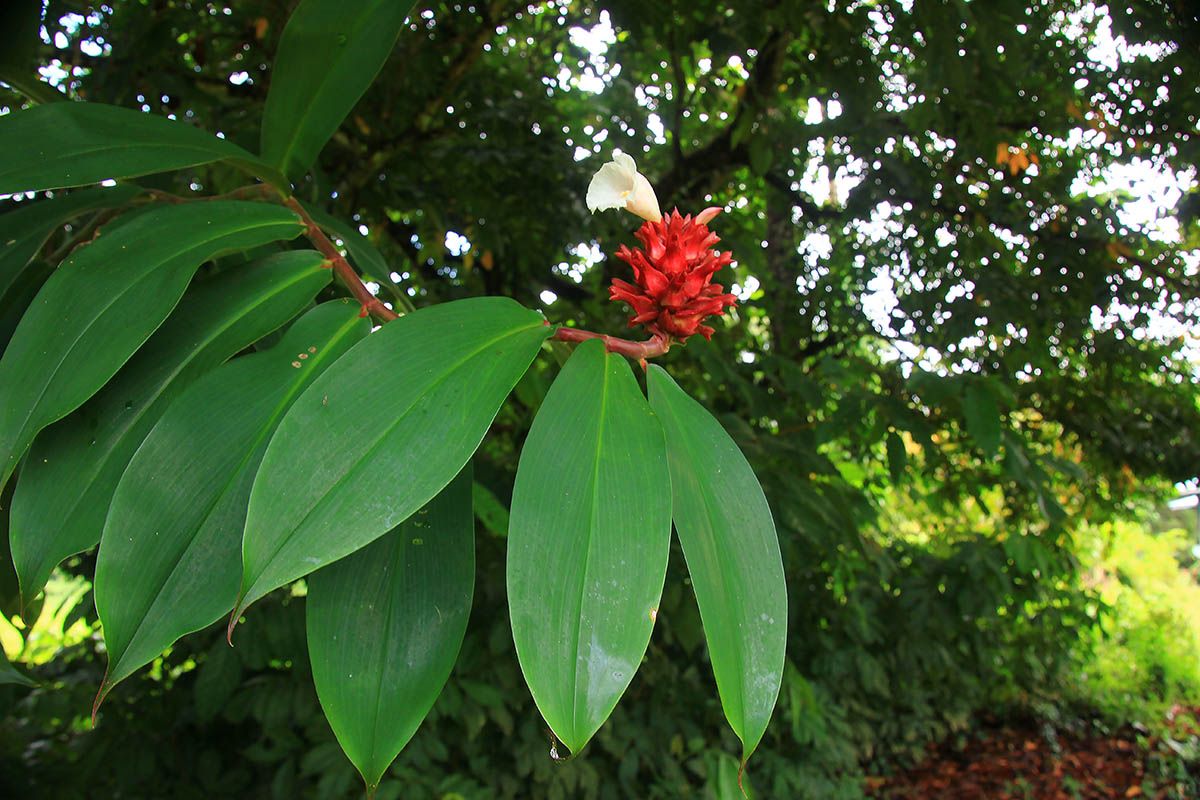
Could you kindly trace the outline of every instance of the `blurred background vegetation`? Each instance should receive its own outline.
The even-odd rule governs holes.
[[[621,335],[627,315],[605,288],[627,268],[610,255],[636,226],[627,215],[589,216],[582,200],[591,173],[618,147],[634,155],[666,209],[726,208],[712,224],[737,263],[719,275],[741,302],[710,342],[692,341],[663,360],[684,387],[716,412],[752,462],[775,512],[789,585],[789,655],[776,716],[747,772],[754,797],[860,798],[875,775],[918,759],[928,743],[974,735],[981,714],[1030,716],[1055,729],[1138,727],[1157,742],[1154,762],[1164,796],[1200,797],[1200,740],[1171,737],[1165,719],[1200,704],[1200,603],[1196,512],[1163,510],[1180,489],[1196,492],[1200,310],[1199,139],[1200,20],[1182,0],[1100,4],[1067,0],[863,0],[825,3],[640,0],[418,3],[390,60],[296,194],[346,224],[345,245],[366,238],[388,263],[370,276],[384,299],[407,296],[416,304],[502,293],[544,311],[550,321]],[[307,669],[302,582],[257,604],[234,650],[215,628],[191,636],[112,694],[98,730],[86,719],[105,667],[83,555],[57,575],[31,628],[15,620],[12,574],[0,576],[3,649],[39,685],[0,684],[0,796],[353,798],[362,789],[321,714]],[[475,605],[462,655],[437,705],[375,796],[382,798],[737,798],[737,744],[721,714],[680,552],[673,556],[650,654],[615,713],[580,759],[556,764],[514,656],[503,591],[506,509],[523,436],[557,367],[543,357],[517,388],[475,459],[478,567]],[[0,111],[55,92],[184,119],[253,149],[288,0],[211,3],[194,0],[50,0],[14,5],[0,71]],[[221,166],[139,182],[183,194],[232,190],[239,176]],[[4,337],[28,299],[19,285],[0,300]],[[79,233],[64,228],[47,246],[48,255]]]

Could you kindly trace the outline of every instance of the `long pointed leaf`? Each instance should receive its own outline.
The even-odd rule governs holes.
[[[369,332],[370,326],[353,303],[338,300],[322,304],[293,323],[277,347],[225,363],[196,382],[166,410],[131,461],[116,490],[99,549],[95,574],[95,603],[102,623],[110,663],[101,694],[163,651],[179,637],[208,625],[227,614],[236,601],[240,576],[240,547],[250,487],[271,435],[295,398],[325,369]]]
[[[743,763],[750,757],[765,731],[781,686],[786,641],[787,603],[781,556],[771,513],[760,486],[747,461],[724,429],[702,406],[683,392],[662,368],[652,365],[648,372],[649,399],[666,433],[673,498],[673,516],[699,607],[715,678],[727,720],[743,743]]]
[[[295,178],[312,164],[319,152],[374,79],[390,53],[412,4],[411,0],[302,0],[288,21],[278,47],[262,125],[262,157]]]
[[[577,347],[549,391],[535,419],[521,455],[513,495],[508,542],[507,583],[512,629],[520,664],[535,701],[553,732],[575,755],[610,714],[635,673],[648,645],[665,578],[670,537],[671,498],[664,435],[623,356],[607,355],[600,340],[590,340]]]
[[[125,108],[95,103],[63,102],[42,105],[15,111],[0,117],[0,153],[6,154],[0,165],[0,194],[70,187],[224,161],[287,191],[291,188],[282,175],[261,160],[234,144],[188,124]]]
[[[26,604],[40,591],[54,566],[66,557],[94,546],[100,539],[110,501],[127,463],[161,414],[194,380],[299,313],[331,278],[319,252],[299,250],[275,255],[190,288],[178,307],[106,387],[74,413],[40,433],[33,444],[14,499],[12,522],[13,553]]]
[[[76,251],[49,278],[22,319],[0,361],[0,484],[6,479],[39,430],[77,408],[110,379],[174,308],[199,265],[216,254],[297,236],[303,227],[296,213],[282,207],[258,203],[210,202],[155,209],[138,216]]]
[[[320,702],[342,748],[361,774],[371,794],[386,770],[418,728],[446,682],[461,646],[471,606],[474,574],[473,519],[471,508],[471,469],[469,464],[437,497],[393,531],[309,577],[306,610],[308,645],[314,681]]]
[[[541,316],[506,298],[487,297],[456,301],[422,309],[390,323],[359,344],[313,384],[289,411],[271,442],[253,488],[243,545],[244,571],[241,600],[230,625],[247,605],[271,590],[351,553],[399,524],[438,493],[461,469],[478,446],[501,404],[551,332]]]

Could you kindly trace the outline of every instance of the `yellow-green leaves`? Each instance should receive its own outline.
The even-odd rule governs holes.
[[[664,582],[670,536],[671,497],[663,433],[623,356],[607,355],[601,342],[595,339],[578,346],[546,396],[522,452],[513,495],[508,543],[507,581],[512,629],[520,664],[537,706],[555,735],[575,754],[582,748],[610,714],[638,667],[648,644]]]
[[[727,719],[743,743],[743,764],[754,750],[765,731],[780,689],[786,644],[787,604],[781,557],[771,514],[760,486],[747,461],[721,426],[699,403],[687,396],[661,368],[652,365],[648,372],[649,399],[666,433],[673,498],[673,516],[697,599],[715,679]]]
[[[351,553],[395,527],[436,495],[466,465],[505,398],[551,332],[541,316],[504,297],[461,300],[425,308],[390,323],[353,348],[307,390],[285,416],[267,451],[253,488],[243,544],[244,574],[237,613],[267,592]]]
[[[469,465],[436,498],[394,530],[361,549],[309,576],[306,613],[308,645],[314,681],[322,706],[340,744],[373,793],[385,771],[422,722],[443,687],[460,649],[471,605],[474,574],[473,523],[471,507],[471,470]]]
[[[21,320],[0,361],[0,485],[5,481],[37,432],[78,407],[110,379],[174,308],[199,265],[216,254],[297,236],[303,228],[296,214],[282,207],[256,203],[212,202],[154,209],[125,222],[73,253],[48,279]]]

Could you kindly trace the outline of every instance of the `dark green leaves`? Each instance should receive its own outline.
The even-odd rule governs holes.
[[[243,545],[244,573],[238,612],[269,591],[353,552],[399,524],[433,497],[456,475],[474,452],[503,401],[551,331],[540,315],[506,298],[476,298],[429,307],[393,321],[355,347],[307,390],[285,417],[267,451],[253,489]]]
[[[88,210],[123,205],[142,191],[139,187],[122,185],[114,187],[96,187],[37,202],[24,203],[0,217],[0,301],[52,232],[64,222]]]
[[[276,171],[251,154],[232,143],[187,124],[120,107],[93,103],[62,102],[22,109],[0,117],[0,151],[6,155],[0,165],[0,194],[75,186],[225,161],[287,191],[288,185]]]
[[[666,432],[673,497],[673,516],[698,602],[713,669],[726,717],[743,743],[743,763],[759,743],[772,713],[782,680],[787,628],[787,601],[781,557],[771,513],[758,482],[746,460],[720,424],[698,402],[687,396],[661,368],[651,365],[648,374],[650,401]]]
[[[332,276],[319,253],[301,250],[278,254],[193,285],[164,324],[101,391],[70,416],[46,429],[35,439],[14,500],[12,519],[13,555],[21,581],[24,603],[30,602],[44,584],[54,566],[64,558],[98,543],[113,493],[130,458],[163,411],[192,381],[299,313]]]
[[[1002,427],[999,407],[994,396],[984,384],[973,382],[967,385],[963,398],[963,409],[968,431],[985,454],[992,457],[998,453],[1001,441]]]
[[[210,624],[228,612],[237,599],[241,536],[252,481],[271,435],[293,401],[314,378],[369,332],[370,325],[351,301],[333,301],[314,308],[293,324],[277,347],[224,364],[197,382],[166,411],[131,461],[115,492],[98,554],[95,581],[96,606],[103,626],[109,664],[102,694],[183,635]]]
[[[605,354],[602,342],[594,339],[579,345],[546,396],[522,452],[513,495],[508,544],[507,584],[513,635],[522,669],[536,703],[553,732],[575,754],[583,747],[612,711],[636,671],[648,644],[664,582],[670,536],[671,503],[663,433],[623,357]]]
[[[294,179],[305,171],[376,76],[389,55],[412,4],[409,0],[303,0],[290,17],[280,40],[262,124],[262,156]]]
[[[296,214],[282,207],[257,203],[211,202],[155,209],[122,224],[78,250],[60,266],[41,289],[15,331],[0,364],[0,484],[6,479],[38,430],[75,409],[103,385],[163,321],[179,299],[200,264],[219,253],[297,236],[302,227]]]
[[[425,717],[449,675],[461,645],[470,610],[474,576],[473,523],[471,508],[471,470],[469,465],[436,498],[394,530],[352,554],[310,575],[306,613],[309,651],[314,681],[323,709],[344,751],[361,773],[370,793]]]

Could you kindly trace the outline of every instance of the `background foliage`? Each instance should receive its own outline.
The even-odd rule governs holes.
[[[1173,701],[1200,702],[1196,625],[1173,610],[1196,585],[1177,567],[1195,560],[1130,524],[1171,483],[1197,477],[1196,325],[1200,316],[1196,179],[1200,21],[1181,4],[1146,0],[1103,7],[1065,2],[679,3],[673,1],[418,4],[383,70],[299,184],[303,201],[357,227],[341,233],[347,248],[365,236],[387,263],[370,274],[385,299],[419,305],[478,295],[504,295],[545,311],[551,322],[619,333],[626,317],[605,289],[625,268],[610,252],[632,238],[629,218],[587,215],[582,191],[614,145],[635,155],[666,207],[726,206],[713,225],[738,260],[730,276],[744,300],[712,342],[693,341],[663,359],[677,380],[721,418],[759,474],[779,530],[789,588],[789,642],[783,694],[748,777],[760,796],[860,797],[863,769],[915,756],[926,742],[969,730],[972,713],[998,705],[1147,722]],[[102,726],[89,733],[86,715],[103,674],[91,599],[67,575],[92,575],[93,555],[73,559],[46,597],[42,619],[73,631],[52,661],[37,642],[45,626],[5,633],[5,647],[39,678],[39,689],[0,685],[0,787],[13,796],[157,796],[167,781],[186,796],[344,797],[361,790],[316,704],[304,648],[303,584],[266,596],[231,651],[214,628],[192,636],[111,694]],[[475,455],[478,577],[466,641],[447,688],[380,788],[377,797],[734,797],[738,747],[723,721],[680,553],[675,549],[648,659],[584,758],[557,765],[516,663],[504,600],[504,521],[520,447],[556,367],[538,358]],[[186,119],[254,152],[279,36],[293,4],[140,0],[97,5],[49,0],[38,25],[21,26],[0,70],[0,101],[9,109],[56,90],[31,80],[37,66],[68,95]],[[222,193],[246,181],[229,167],[202,167],[138,181],[174,193]],[[37,246],[38,264],[88,238],[108,217],[89,210]],[[0,333],[7,337],[49,266],[28,271],[0,297]],[[1133,163],[1169,179],[1149,206],[1113,177]]]

